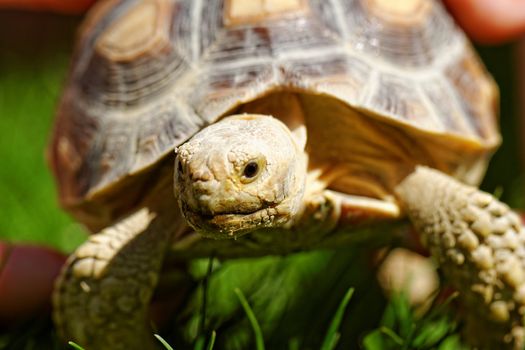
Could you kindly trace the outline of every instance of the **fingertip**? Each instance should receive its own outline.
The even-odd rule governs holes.
[[[27,10],[47,11],[52,12],[68,14],[80,14],[86,11],[97,0],[73,0],[75,1],[67,0],[0,0],[0,8],[7,8]]]
[[[525,2],[513,0],[444,0],[446,7],[466,33],[476,42],[487,44],[497,44],[512,40],[517,38],[525,32]]]
[[[51,295],[54,283],[66,258],[66,257],[53,249],[26,245],[10,245],[6,243],[0,243],[1,268],[0,273],[0,323],[7,324],[21,320],[49,308]]]

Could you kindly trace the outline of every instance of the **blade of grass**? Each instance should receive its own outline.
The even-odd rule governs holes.
[[[201,335],[196,339],[195,343],[194,350],[204,350],[205,341],[205,337],[202,335]]]
[[[446,311],[446,309],[451,302],[458,297],[459,293],[456,291],[450,295],[443,301],[438,301],[438,298],[434,296],[434,300],[432,302],[431,306],[427,315],[423,318],[417,322],[416,322],[411,335],[410,339],[410,343],[414,342],[413,341],[412,337],[417,337],[421,332],[425,325],[433,321],[439,317],[439,315],[443,315]],[[439,291],[435,292],[438,293]]]
[[[412,343],[415,332],[416,326],[417,325],[413,324],[412,325],[407,335],[404,340],[402,350],[408,350]]]
[[[84,350],[84,348],[72,341],[68,341],[68,344],[73,348],[77,350]]]
[[[401,346],[404,344],[404,340],[397,334],[394,331],[387,327],[380,327],[380,331],[387,336],[393,340],[397,345]]]
[[[208,350],[213,350],[214,345],[216,337],[216,332],[214,331],[212,331],[209,342],[207,349]]]
[[[339,338],[338,330],[342,321],[346,308],[354,292],[354,288],[350,288],[346,293],[342,299],[328,329],[328,330],[321,347],[321,350],[330,350],[334,349],[336,345]]]
[[[290,338],[289,343],[288,350],[300,350],[300,342],[299,338],[295,337],[291,339]]]
[[[438,303],[438,302],[437,298],[435,298],[430,309],[430,313],[426,316],[425,315],[425,319],[434,319],[440,314],[444,313],[448,305],[459,296],[459,292],[455,291],[449,295],[444,301]]]
[[[379,329],[376,329],[366,335],[363,340],[362,343],[365,350],[383,350],[385,349],[384,342],[384,336]]]
[[[206,316],[207,308],[207,304],[208,290],[209,280],[211,276],[213,269],[214,256],[212,254],[208,260],[208,266],[206,275],[203,280],[202,297],[202,301],[201,318],[199,326],[199,334],[202,335],[206,334],[206,322],[207,314]]]
[[[255,336],[256,346],[256,350],[263,350],[265,349],[263,337],[261,329],[254,314],[247,301],[245,297],[239,288],[235,288],[234,291],[238,298],[245,312],[252,327]]]
[[[163,346],[168,350],[173,350],[173,349],[160,335],[156,334],[153,335],[163,344]]]

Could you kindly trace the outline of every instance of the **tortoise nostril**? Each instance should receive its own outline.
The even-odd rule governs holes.
[[[206,170],[197,170],[197,171],[191,173],[191,179],[194,181],[210,181],[212,178],[212,176],[210,172]]]

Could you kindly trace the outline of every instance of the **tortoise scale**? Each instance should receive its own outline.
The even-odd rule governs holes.
[[[498,89],[462,32],[457,28],[440,3],[428,0],[389,1],[385,0],[193,0],[109,0],[98,3],[90,12],[80,30],[67,82],[59,105],[49,155],[63,207],[95,233],[70,257],[54,292],[55,321],[63,336],[89,348],[154,348],[154,342],[145,315],[165,253],[189,259],[201,256],[235,257],[290,253],[294,251],[352,243],[352,231],[381,222],[397,221],[408,215],[426,244],[469,309],[468,333],[492,330],[469,340],[479,347],[521,346],[525,335],[520,320],[525,311],[525,238],[518,217],[493,197],[476,189],[500,140],[498,129]]]

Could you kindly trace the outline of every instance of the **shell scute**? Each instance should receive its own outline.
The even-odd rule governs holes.
[[[415,6],[413,15],[401,16],[389,13],[385,6],[374,6],[375,1],[369,1],[341,1],[344,19],[341,24],[348,36],[348,40],[354,49],[383,59],[393,64],[403,67],[425,67],[442,55],[444,49],[450,46],[452,41],[457,39],[452,20],[436,2],[427,0],[419,0],[420,6]],[[395,17],[407,19],[405,24],[390,20]],[[385,1],[376,1],[381,4]]]
[[[134,105],[142,103],[170,86],[183,73],[188,69],[187,59],[179,52],[173,43],[171,32],[171,25],[173,18],[178,16],[170,0],[149,0],[137,3],[125,9],[124,13],[113,18],[113,23],[105,28],[96,36],[92,40],[92,49],[84,51],[85,59],[88,63],[83,67],[78,64],[75,74],[83,95],[93,103],[114,107]]]
[[[479,60],[471,51],[467,51],[461,58],[451,63],[445,70],[445,76],[454,88],[457,94],[457,98],[468,120],[475,129],[476,133],[482,138],[492,141],[499,138],[497,124],[497,119],[493,117],[497,114],[499,96],[497,88],[495,88],[495,84],[491,78],[483,79],[482,77],[486,75],[483,64]]]
[[[172,152],[179,144],[198,131],[204,123],[203,120],[192,111],[185,108],[185,105],[177,101],[173,101],[167,106],[154,118],[150,118],[150,121],[139,127],[137,137],[136,151],[134,161],[131,167],[131,173],[139,172],[148,167],[153,165],[157,160],[165,156],[168,152]]]
[[[299,59],[294,59],[286,62],[283,66],[284,81],[288,84],[300,89],[307,91],[316,91],[340,98],[340,99],[357,105],[366,92],[364,88],[367,84],[371,76],[372,69],[369,65],[357,57],[349,56],[342,52],[329,55],[323,55],[321,51],[321,55]]]
[[[447,81],[439,76],[420,83],[421,88],[431,104],[432,107],[440,117],[439,119],[442,124],[443,131],[453,133],[455,132],[464,135],[469,135],[472,137],[476,137],[476,132],[472,126],[470,118],[464,118],[462,107],[454,94],[452,89]]]
[[[262,21],[266,21],[277,18],[287,17],[300,15],[308,11],[307,1],[303,0],[270,0],[254,1],[232,0],[225,0],[224,23],[228,26],[236,26],[246,24],[251,24]]]
[[[419,125],[424,128],[433,129],[440,129],[439,121],[436,120],[422,100],[416,87],[412,82],[398,76],[383,74],[378,79],[377,87],[366,104],[372,109],[375,109],[383,114],[390,116],[409,123]]]
[[[278,73],[271,64],[250,64],[249,62],[245,65],[240,65],[236,67],[226,68],[215,71],[210,71],[202,75],[202,80],[198,81],[190,97],[191,104],[196,112],[205,120],[212,123],[217,117],[243,102],[253,99],[267,91],[278,83]]]

